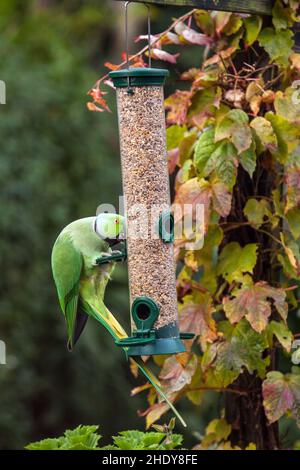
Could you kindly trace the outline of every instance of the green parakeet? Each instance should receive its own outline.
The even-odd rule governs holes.
[[[111,262],[100,265],[99,260],[112,254],[112,246],[120,241],[125,230],[125,222],[122,216],[114,214],[103,213],[95,217],[90,217],[77,220],[65,227],[59,235],[52,250],[52,271],[58,294],[60,305],[66,320],[68,340],[68,348],[71,350],[82,332],[88,317],[92,317],[103,325],[109,332],[115,340],[124,338],[128,336],[121,325],[105,305],[103,300],[106,286],[111,277],[115,264]],[[161,389],[159,381],[145,365],[141,358],[135,356],[134,361],[142,372],[155,388],[161,397],[165,400],[184,426],[187,425]]]

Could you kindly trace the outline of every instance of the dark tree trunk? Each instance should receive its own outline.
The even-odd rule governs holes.
[[[232,444],[240,446],[242,448],[246,448],[249,443],[255,443],[257,450],[275,450],[279,449],[279,436],[277,423],[270,425],[268,422],[264,412],[262,393],[262,381],[258,377],[254,377],[245,371],[237,380],[232,387],[245,389],[249,392],[247,396],[241,396],[233,394],[226,394],[225,401],[225,412],[227,421],[232,425],[232,432],[230,438]]]
[[[225,394],[225,411],[226,419],[232,426],[231,442],[244,448],[251,442],[256,444],[257,449],[266,450],[275,450],[280,448],[277,423],[270,425],[266,418],[263,405],[262,388],[262,382],[260,378],[245,371],[233,384],[233,388],[246,390],[248,395]],[[266,156],[261,156],[252,182],[243,169],[239,170],[237,182],[234,192],[232,210],[230,217],[230,222],[242,222],[244,218],[242,210],[250,196],[259,196],[272,197],[272,192],[277,186],[276,172],[264,168],[268,163]],[[237,241],[243,246],[249,243],[257,243],[259,247],[258,261],[254,273],[254,281],[264,280],[272,284],[277,277],[277,273],[272,268],[270,256],[273,240],[268,236],[255,230],[247,225],[238,230],[231,231],[226,238],[226,242]],[[276,354],[273,350],[268,352],[271,356],[270,369],[276,369]]]
[[[233,385],[234,388],[247,390],[248,395],[225,394],[225,417],[232,426],[231,442],[244,448],[251,442],[256,444],[257,449],[264,450],[275,450],[280,448],[278,427],[277,423],[270,425],[264,412],[262,392],[262,382],[260,378],[245,371],[236,381]],[[249,197],[264,197],[271,200],[273,189],[279,189],[279,172],[269,154],[265,153],[258,158],[256,170],[251,181],[248,174],[240,167],[238,173],[237,182],[233,194],[233,203],[229,221],[239,223],[246,220],[243,213],[243,209]],[[240,230],[232,230],[226,237],[225,243],[232,241],[238,241],[242,247],[249,243],[257,243],[259,248],[257,264],[254,273],[254,281],[266,281],[272,285],[278,280],[279,273],[274,269],[271,254],[274,243],[273,239],[264,233],[259,232],[248,226],[242,226]],[[254,50],[238,55],[234,65],[237,71],[241,70],[245,62],[253,64],[257,69],[268,63],[268,56],[262,54],[258,46]],[[276,350],[268,351],[271,357],[270,371],[276,369]],[[268,70],[264,76],[265,82],[275,77]],[[271,23],[271,18],[265,18],[265,26]],[[268,232],[272,232],[271,227],[264,227]],[[279,82],[275,82],[275,89]]]

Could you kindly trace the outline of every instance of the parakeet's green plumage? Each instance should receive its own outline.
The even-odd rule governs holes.
[[[115,263],[97,265],[97,259],[110,253],[112,241],[117,239],[124,230],[124,218],[114,214],[102,214],[99,216],[80,219],[70,224],[62,230],[54,245],[52,253],[52,269],[61,308],[65,316],[68,336],[68,346],[71,350],[79,337],[89,316],[94,318],[104,326],[115,339],[127,338],[127,334],[121,325],[106,307],[103,301],[106,285],[112,274]],[[157,379],[145,366],[140,358],[133,359],[140,370],[147,378],[181,421],[184,426],[185,424],[182,418],[163,392]]]

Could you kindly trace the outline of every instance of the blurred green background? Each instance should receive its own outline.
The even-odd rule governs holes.
[[[7,349],[7,365],[0,365],[0,449],[18,449],[31,441],[60,434],[67,428],[82,424],[100,424],[100,433],[107,437],[126,428],[144,428],[144,419],[137,416],[137,410],[146,408],[145,397],[130,398],[130,389],[138,383],[132,377],[120,351],[115,348],[109,336],[91,320],[74,353],[67,353],[65,342],[65,325],[58,304],[50,270],[51,248],[59,231],[72,220],[95,214],[97,206],[104,202],[117,204],[121,188],[118,135],[114,93],[108,98],[114,113],[91,113],[86,109],[87,91],[104,71],[103,62],[119,62],[124,46],[123,23],[123,6],[121,2],[93,0],[0,0],[0,79],[7,83],[7,104],[0,106],[0,132],[1,140],[0,163],[1,210],[0,231],[1,282],[0,287],[0,339],[5,341]],[[128,325],[128,299],[127,276],[126,270],[119,267],[108,290],[107,303]],[[144,7],[133,5],[131,9],[131,30],[135,34],[145,32],[146,20]],[[153,12],[153,28],[158,31],[170,20],[173,10],[161,14],[158,10]]]

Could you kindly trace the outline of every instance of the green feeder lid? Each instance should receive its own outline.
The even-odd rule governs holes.
[[[113,82],[114,86],[119,87],[138,86],[136,87],[149,86],[160,86],[164,84],[166,79],[169,75],[169,71],[167,69],[145,68],[131,68],[127,69],[123,69],[115,71],[110,71],[109,76]]]

